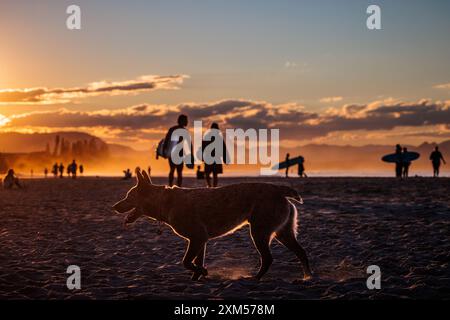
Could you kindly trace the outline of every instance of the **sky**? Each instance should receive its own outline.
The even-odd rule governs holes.
[[[125,144],[137,149],[146,149],[163,137],[168,127],[174,124],[179,113],[186,113],[192,120],[203,120],[206,127],[215,120],[224,128],[279,128],[283,146],[293,147],[311,143],[349,145],[438,142],[450,139],[450,2],[445,0],[337,1],[188,0],[140,1],[60,0],[48,1],[2,0],[0,6],[0,131],[41,132],[78,130],[97,135],[109,142]],[[81,7],[81,30],[67,30],[66,25],[66,9],[71,3]],[[382,30],[368,30],[366,26],[367,8],[370,4],[380,5]]]

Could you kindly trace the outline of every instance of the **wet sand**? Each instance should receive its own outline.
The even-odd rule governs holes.
[[[123,225],[123,215],[115,215],[110,208],[113,203],[121,199],[134,182],[108,178],[86,178],[77,180],[61,179],[46,179],[25,180],[26,190],[0,190],[0,299],[221,299],[226,298],[285,299],[378,299],[405,298],[426,299],[431,298],[450,299],[450,179],[411,179],[406,181],[384,178],[311,178],[307,179],[257,178],[232,178],[220,180],[224,184],[259,181],[293,185],[302,195],[306,203],[299,208],[299,240],[309,254],[315,277],[312,281],[303,281],[300,264],[294,255],[276,242],[271,243],[275,263],[261,282],[248,278],[257,272],[260,260],[245,227],[232,235],[208,242],[206,264],[210,274],[207,278],[194,283],[181,263],[186,243],[165,226],[162,235],[158,236],[156,224],[143,219],[126,229]],[[366,268],[370,265],[379,265],[382,273],[381,290],[368,290],[366,286]],[[73,264],[81,267],[81,290],[69,291],[66,286],[66,268]],[[201,186],[204,182],[186,178],[186,186]],[[165,183],[167,179],[155,178],[154,183]]]

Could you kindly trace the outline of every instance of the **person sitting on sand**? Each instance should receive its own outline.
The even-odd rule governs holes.
[[[204,178],[204,171],[201,171],[201,166],[197,166],[196,177],[199,180],[203,180]]]
[[[16,186],[21,189],[22,187],[19,181],[19,178],[16,177],[13,169],[9,169],[8,172],[3,181],[3,187],[6,189],[11,189],[15,186]]]
[[[129,168],[128,169],[123,171],[124,172],[124,176],[123,180],[128,180],[132,178],[132,174]]]
[[[445,165],[446,164],[445,160],[442,154],[439,150],[439,148],[440,147],[436,146],[434,151],[431,153],[429,158],[432,162],[433,168],[433,177],[439,177],[441,163],[442,161]]]

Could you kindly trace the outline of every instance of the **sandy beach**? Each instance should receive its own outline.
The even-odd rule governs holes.
[[[271,244],[275,263],[260,283],[248,278],[256,273],[260,259],[253,246],[246,226],[232,235],[208,242],[206,261],[210,276],[197,282],[190,281],[190,274],[181,264],[186,244],[167,227],[158,236],[156,224],[143,219],[128,227],[123,226],[124,215],[115,215],[110,206],[122,198],[126,191],[136,182],[110,178],[82,178],[77,180],[65,179],[42,179],[24,180],[25,190],[0,190],[0,299],[222,299],[226,298],[281,299],[380,299],[403,298],[426,299],[431,298],[450,299],[450,179],[412,178],[406,181],[384,178],[310,178],[306,179],[258,178],[230,178],[221,180],[222,184],[256,181],[290,185],[297,189],[304,198],[305,204],[299,208],[299,240],[308,252],[315,277],[312,281],[303,281],[300,264],[294,255],[275,241]],[[72,264],[80,266],[82,276],[82,289],[70,291],[66,286],[66,268]],[[368,265],[379,265],[382,273],[382,290],[368,290],[366,286]],[[190,187],[203,185],[203,181],[188,178],[185,185]],[[166,178],[153,178],[156,184],[166,183]]]

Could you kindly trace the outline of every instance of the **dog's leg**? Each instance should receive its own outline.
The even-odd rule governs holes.
[[[195,272],[192,278],[194,280],[198,280],[202,275],[207,277],[208,273],[206,268],[204,268],[204,260],[206,249],[206,242],[203,247],[200,251],[200,252],[194,260],[194,264],[199,267],[203,268],[202,270],[198,271]]]
[[[257,280],[260,280],[262,277],[268,270],[273,261],[272,255],[270,249],[270,239],[271,235],[270,232],[266,232],[255,226],[251,224],[251,233],[253,241],[260,255],[261,260],[261,264],[260,269],[256,277]]]
[[[203,267],[204,265],[204,260],[206,248],[206,242],[203,247],[200,251],[200,252],[194,260],[194,263],[195,265]]]
[[[189,243],[185,255],[183,259],[183,264],[185,268],[194,272],[192,279],[196,280],[202,275],[206,275],[207,273],[206,269],[202,266],[198,266],[193,264],[193,260],[199,255],[201,250],[204,250],[205,245],[206,241],[202,239],[198,239],[194,238],[189,240]]]
[[[311,278],[312,276],[307,255],[305,250],[303,248],[298,242],[291,224],[287,223],[282,229],[277,232],[276,239],[285,246],[285,247],[294,252],[301,262],[303,267],[304,273],[304,278],[307,279]]]

